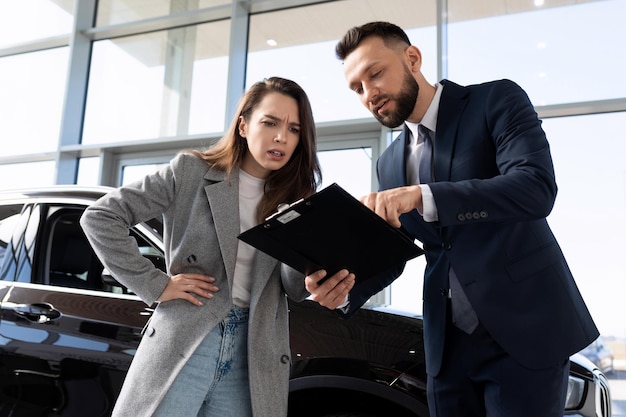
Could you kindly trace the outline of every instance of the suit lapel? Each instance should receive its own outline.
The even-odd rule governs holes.
[[[459,124],[460,117],[467,103],[467,96],[468,92],[465,88],[447,80],[442,80],[443,89],[439,106],[436,130],[436,137],[434,141],[434,163],[435,177],[436,181],[449,181],[451,177],[451,164],[456,141],[458,136]]]
[[[401,134],[397,137],[395,146],[393,148],[393,154],[392,158],[394,162],[393,167],[394,183],[398,186],[403,186],[407,185],[406,166],[406,159],[407,143],[410,139],[411,135],[408,127],[403,123],[403,129]]]

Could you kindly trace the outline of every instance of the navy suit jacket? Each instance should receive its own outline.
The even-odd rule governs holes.
[[[444,79],[434,142],[434,182],[430,185],[438,210],[439,222],[427,223],[416,210],[401,216],[402,225],[410,235],[423,243],[427,262],[424,278],[424,334],[428,374],[435,375],[439,372],[443,359],[449,267],[453,268],[481,322],[497,342],[514,358],[528,368],[542,368],[561,362],[593,341],[599,334],[572,276],[562,252],[546,220],[553,206],[557,191],[549,145],[536,113],[526,93],[513,81],[503,80],[464,87]],[[405,151],[410,131],[405,126],[404,131],[382,154],[377,164],[380,190],[406,186]],[[402,272],[403,264],[390,272],[355,285],[350,295],[350,314],[374,294],[392,282]]]

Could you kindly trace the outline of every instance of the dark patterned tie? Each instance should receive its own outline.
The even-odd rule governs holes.
[[[468,300],[466,295],[453,269],[450,267],[449,276],[449,281],[451,298],[452,318],[453,323],[456,327],[469,334],[473,333],[479,322],[476,314]]]
[[[470,303],[453,269],[451,268],[449,272],[449,281],[453,324],[458,328],[469,334],[473,333],[479,322],[477,316]],[[420,184],[425,184],[433,182],[433,145],[430,130],[421,124],[418,127],[419,133],[423,140],[423,146],[419,166],[419,180]]]
[[[423,145],[419,163],[419,180],[420,184],[426,184],[432,182],[433,178],[433,165],[432,167],[433,151],[432,140],[430,134],[430,130],[424,126],[420,124],[418,128],[419,133],[423,140]]]

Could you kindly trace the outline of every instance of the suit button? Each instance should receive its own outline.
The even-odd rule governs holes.
[[[442,243],[442,248],[445,250],[450,250],[452,246],[451,243],[447,242],[443,242],[445,243]]]
[[[471,212],[467,212],[465,215],[465,218],[468,220],[472,219],[472,217],[473,217]]]
[[[474,212],[472,216],[473,218],[473,219],[477,220],[480,219],[480,214],[478,212]]]
[[[440,294],[443,296],[447,296],[448,292],[449,291],[445,288],[440,288],[439,291],[440,289]]]
[[[462,222],[465,221],[465,215],[461,213],[460,212],[457,216],[458,221]]]
[[[480,217],[483,218],[483,219],[488,217],[488,215],[486,211],[481,211],[480,213]]]
[[[289,356],[287,355],[282,355],[280,361],[284,364],[288,364],[290,361]]]

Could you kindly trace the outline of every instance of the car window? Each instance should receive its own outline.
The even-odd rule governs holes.
[[[22,205],[11,205],[9,206],[0,206],[0,266],[2,264],[14,230],[18,223]]]
[[[48,240],[48,284],[57,286],[98,290],[104,289],[100,276],[102,269],[81,228],[79,222],[82,211],[78,210],[59,210],[49,217],[48,222],[51,231]]]
[[[26,240],[26,233],[29,219],[32,213],[32,206],[25,207],[20,204],[15,205],[4,205],[0,206],[0,235],[1,247],[0,280],[7,281],[29,281],[32,270],[32,252],[34,248],[34,242]]]
[[[47,263],[47,284],[57,286],[127,294],[131,292],[110,277],[91,247],[79,223],[83,208],[68,208],[51,208],[48,216]],[[131,229],[130,235],[136,239],[141,253],[148,258],[158,267],[164,270],[165,266],[163,256],[160,250],[156,248],[136,230]]]

